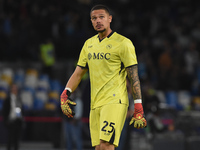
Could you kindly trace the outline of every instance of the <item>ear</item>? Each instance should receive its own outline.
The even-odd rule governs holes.
[[[112,15],[109,15],[109,21],[111,24],[112,20]]]

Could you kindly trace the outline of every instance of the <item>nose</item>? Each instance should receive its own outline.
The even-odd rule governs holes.
[[[100,18],[98,17],[96,20],[97,24],[98,23],[100,22]]]

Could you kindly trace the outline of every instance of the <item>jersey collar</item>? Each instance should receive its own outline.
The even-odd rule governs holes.
[[[107,38],[111,37],[111,36],[114,32],[113,30],[106,38]],[[104,38],[102,39],[99,38],[99,34],[98,37],[100,43],[103,39],[106,39]]]

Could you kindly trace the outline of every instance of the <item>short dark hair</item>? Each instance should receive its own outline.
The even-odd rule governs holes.
[[[108,7],[104,5],[100,4],[93,6],[90,12],[90,15],[92,11],[101,9],[105,10],[110,16],[110,11]]]

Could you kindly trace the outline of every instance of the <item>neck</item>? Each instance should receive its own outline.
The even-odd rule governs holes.
[[[107,30],[103,31],[105,32],[101,32],[97,33],[99,34],[100,41],[101,40],[107,37],[112,31],[111,29]]]

